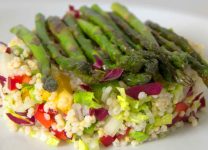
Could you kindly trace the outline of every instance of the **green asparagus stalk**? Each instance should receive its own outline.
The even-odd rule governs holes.
[[[92,39],[103,49],[106,54],[108,54],[111,59],[111,60],[115,62],[117,67],[120,67],[127,71],[134,72],[134,73],[139,72],[139,71],[142,67],[143,66],[145,61],[143,57],[143,56],[135,54],[137,53],[132,53],[128,55],[121,55],[120,51],[112,44],[102,32],[100,28],[98,26],[94,25],[89,22],[82,19],[78,19],[78,23],[81,29]]]
[[[189,53],[190,55],[194,57],[202,64],[206,66],[208,66],[207,62],[201,58],[201,57],[194,49],[185,38],[177,34],[171,30],[164,28],[153,22],[149,21],[146,22],[146,23],[151,29],[156,31],[163,37],[170,41],[172,41],[177,45],[184,51]]]
[[[159,69],[158,67],[159,61],[155,58],[150,58],[152,59],[148,59],[145,63],[144,65],[145,71],[145,72],[154,76],[158,73]]]
[[[43,43],[44,44],[46,44],[51,40],[49,36],[48,35],[47,30],[45,26],[45,22],[46,22],[44,15],[40,13],[39,13],[35,16],[35,20],[36,32],[38,36]]]
[[[145,73],[131,74],[133,73],[128,74],[130,73],[127,74],[123,76],[123,80],[127,85],[132,86],[140,84],[144,84],[150,82],[152,78],[153,77],[149,74]]]
[[[108,54],[112,61],[116,62],[121,55],[120,51],[115,47],[116,46],[112,44],[103,33],[101,30],[98,26],[94,25],[91,23],[82,19],[78,19],[78,23],[80,27],[84,32],[86,34],[92,39],[102,48],[104,52]]]
[[[93,4],[91,7],[92,11],[93,10],[102,16],[105,17],[107,22],[111,24],[111,25],[117,33],[118,31],[120,35],[123,35],[124,40],[133,48],[137,50],[141,50],[142,49],[140,45],[138,43],[134,43],[122,30],[118,27],[109,14],[103,10],[101,10],[103,9],[96,4]]]
[[[108,37],[113,44],[114,44],[121,49],[121,51],[128,54],[129,53],[134,50],[127,42],[124,38],[122,34],[116,29],[115,30],[115,26],[113,26],[111,22],[107,21],[109,20],[107,19],[98,13],[91,9],[85,6],[84,6],[80,8],[80,10],[85,18],[86,18],[92,22],[100,27]]]
[[[56,90],[58,85],[57,84],[56,79],[55,81],[51,75],[51,71],[50,60],[41,42],[38,37],[25,27],[21,25],[19,25],[17,26],[12,28],[11,31],[13,33],[19,38],[29,47],[32,52],[34,56],[37,60],[39,64],[39,68],[41,73],[42,73],[43,87],[46,90],[50,92],[52,92]]]
[[[108,14],[108,13],[104,11],[101,7],[96,4],[93,4],[91,7],[92,11],[93,10],[99,14],[107,19],[107,20],[113,27],[118,29],[116,25]]]
[[[75,59],[66,57],[60,54],[59,50],[58,49],[57,45],[51,42],[49,43],[47,43],[47,48],[48,48],[52,58],[53,58],[60,67],[62,69],[69,72],[71,71],[72,72],[81,79],[84,83],[88,84],[92,84],[100,82],[99,81],[99,77],[97,75],[99,74],[93,74],[93,72],[91,66],[88,62],[84,61],[78,61]]]
[[[60,43],[60,44],[65,51],[68,55],[68,56],[73,58],[79,61],[87,60],[86,59],[84,55],[78,45],[70,31],[68,27],[57,17],[49,17],[47,21],[48,22],[48,26],[53,35],[57,38]]]
[[[95,56],[97,56],[101,58],[101,57],[97,50],[95,50],[90,39],[87,39],[84,35],[82,31],[78,25],[75,19],[72,15],[68,14],[66,14],[63,19],[66,24],[68,25],[71,32],[80,45],[83,50],[84,50],[85,54],[87,57],[91,62],[95,62],[96,60]]]
[[[90,64],[84,60],[80,61],[77,60],[73,58],[69,58],[64,56],[60,53],[60,46],[56,44],[51,40],[50,39],[48,33],[46,29],[46,22],[43,15],[39,13],[36,17],[36,32],[40,38],[43,42],[50,54],[50,55],[55,62],[59,65],[60,68],[68,72],[70,71],[72,72],[82,79],[82,81],[88,84],[90,84],[98,82],[98,81],[93,74],[92,76],[92,70]]]
[[[202,78],[206,85],[208,85],[208,67],[200,63],[196,58],[192,56],[188,53],[185,52],[181,50],[181,48],[176,45],[175,44],[175,43],[168,40],[159,35],[159,33],[153,31],[154,35],[159,43],[163,46],[166,47],[167,50],[172,51],[174,52],[176,56],[183,55],[185,60],[186,58],[188,62],[192,68],[193,69],[197,72],[200,77]]]
[[[149,29],[143,23],[143,22],[138,19],[135,15],[128,11],[128,9],[124,6],[118,3],[113,3],[112,6],[113,13],[114,12],[122,18],[131,26],[141,35],[140,42],[143,47],[149,50],[157,50],[159,47],[157,42],[154,37],[151,33]]]
[[[141,38],[139,34],[131,27],[130,27],[128,23],[115,13],[109,13],[109,14],[116,24],[130,37],[133,42],[138,43],[139,43]]]

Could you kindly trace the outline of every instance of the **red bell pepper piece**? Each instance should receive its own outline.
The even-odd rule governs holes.
[[[100,138],[100,142],[106,147],[110,146],[115,140],[115,138],[111,136],[107,135],[108,136],[104,136]]]
[[[39,123],[40,123],[47,128],[50,128],[53,123],[55,122],[54,117],[55,116],[48,114],[50,115],[50,119],[48,120],[46,119],[44,114],[45,114],[43,107],[44,107],[44,104],[42,104],[38,105],[38,106],[34,116],[37,121],[39,121]]]
[[[60,132],[56,130],[51,129],[51,130],[58,139],[63,140],[67,140],[69,138],[66,136],[66,132],[64,130]]]
[[[17,89],[16,84],[18,83],[22,84],[23,83],[29,83],[29,82],[31,79],[32,78],[26,75],[20,75],[22,76],[17,75],[19,76],[9,77],[8,78],[8,86],[9,90],[16,90]]]
[[[187,107],[189,107],[186,103],[182,102],[180,102],[176,104],[176,111],[179,112],[185,111],[184,112],[189,108]]]

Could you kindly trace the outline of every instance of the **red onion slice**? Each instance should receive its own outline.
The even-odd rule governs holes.
[[[93,56],[95,57],[96,61],[93,65],[93,68],[96,69],[101,69],[103,66],[103,62],[101,58],[100,59],[97,55]]]
[[[27,111],[23,112],[14,112],[17,114],[21,116],[22,116],[26,117],[27,115]]]
[[[0,75],[0,83],[3,87],[5,85],[6,79],[5,77]]]
[[[206,102],[204,97],[203,96],[200,100],[200,104],[201,104],[199,108],[199,110],[200,110],[205,107],[206,107]]]
[[[80,87],[85,90],[88,91],[92,91],[91,87],[89,85],[85,84],[80,84]]]
[[[34,119],[29,120],[31,119],[22,119],[15,116],[10,113],[5,114],[7,115],[10,120],[17,124],[25,126],[30,126],[34,125],[35,121],[35,119],[33,120]]]
[[[69,5],[69,11],[72,11],[72,13],[75,9],[73,5]]]
[[[156,95],[160,94],[161,90],[162,92],[163,87],[161,83],[157,82],[153,83],[150,83],[142,85],[139,85],[127,88],[126,90],[126,94],[131,97],[135,99],[138,99],[138,95],[140,92],[144,92],[148,95]]]
[[[119,68],[114,68],[116,69],[109,70],[107,71],[103,78],[102,80],[101,78],[101,82],[110,81],[115,80],[121,77],[122,73],[123,73],[123,69]]]
[[[91,116],[94,115],[98,121],[103,121],[109,114],[107,109],[103,108],[100,108],[96,109],[90,109],[90,114]]]
[[[9,54],[11,54],[11,48],[7,46],[7,44],[3,42],[0,41],[0,44],[6,47],[6,48],[5,52]]]
[[[186,97],[189,97],[193,95],[193,87],[190,87],[187,93]]]

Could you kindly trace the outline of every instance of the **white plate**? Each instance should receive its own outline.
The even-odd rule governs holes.
[[[197,43],[202,43],[208,49],[208,21],[205,17],[198,15],[190,15],[183,13],[168,11],[168,9],[162,9],[155,7],[136,5],[135,1],[126,1],[128,8],[136,14],[140,19],[145,20],[150,19],[159,23],[164,26],[168,27],[172,27],[175,31],[193,41]],[[12,36],[9,32],[9,28],[17,24],[21,23],[31,28],[33,27],[34,17],[35,14],[40,11],[48,15],[63,15],[67,8],[67,1],[48,1],[50,0],[37,3],[34,1],[25,1],[25,3],[20,3],[20,1],[8,1],[1,3],[0,10],[0,40],[8,42]],[[208,113],[202,113],[198,126],[194,128],[187,126],[171,134],[167,137],[156,141],[146,143],[137,147],[112,148],[110,149],[131,150],[137,149],[148,150],[191,150],[207,150],[208,146],[207,138],[208,136]],[[67,150],[74,146],[62,146],[58,148],[50,148],[43,143],[35,139],[32,139],[26,136],[15,133],[11,133],[5,125],[5,122],[0,121],[0,150],[48,150],[50,149]],[[108,9],[110,8],[110,3],[104,3],[100,1],[99,3],[103,8]],[[75,5],[79,6],[84,4],[80,2],[76,2]],[[89,4],[93,2],[85,0],[85,4]]]

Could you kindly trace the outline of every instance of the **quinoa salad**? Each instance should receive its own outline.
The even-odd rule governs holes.
[[[76,10],[71,4],[63,17],[52,16],[46,17],[39,12],[35,18],[35,27],[32,31],[22,25],[15,26],[10,30],[16,36],[7,44],[0,41],[0,115],[5,121],[11,130],[22,133],[30,137],[39,139],[50,146],[57,146],[61,143],[70,144],[74,143],[75,149],[80,150],[99,150],[105,147],[130,145],[134,146],[163,137],[186,123],[197,126],[199,118],[199,112],[205,108],[206,103],[204,91],[201,87],[208,87],[208,64],[195,49],[197,49],[183,37],[177,34],[171,29],[167,29],[152,21],[142,22],[122,4],[113,3],[111,12],[106,11],[96,4],[89,7],[83,6]]]

